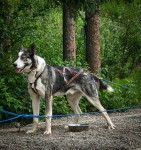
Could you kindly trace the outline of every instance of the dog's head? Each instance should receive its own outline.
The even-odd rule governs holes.
[[[36,67],[35,53],[34,55],[35,51],[35,46],[36,45],[32,44],[27,49],[25,48],[21,45],[19,50],[17,59],[13,64],[13,65],[16,69],[17,74],[18,73],[21,73],[22,71],[29,72],[34,68]]]

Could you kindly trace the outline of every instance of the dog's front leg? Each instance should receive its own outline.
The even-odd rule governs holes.
[[[46,105],[46,110],[45,114],[46,120],[46,129],[44,133],[45,134],[51,134],[51,126],[52,112],[52,96],[48,97],[45,99],[46,103],[45,101]]]
[[[29,88],[29,92],[32,100],[32,104],[33,114],[34,116],[38,116],[39,115],[40,105],[40,97],[31,90]],[[32,130],[29,130],[25,133],[33,133],[37,131],[38,127],[39,119],[37,118],[33,118],[33,125]]]

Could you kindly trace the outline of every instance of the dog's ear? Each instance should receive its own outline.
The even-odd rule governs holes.
[[[35,44],[33,42],[29,47],[28,49],[29,53],[30,56],[33,57],[35,53]]]
[[[24,50],[24,46],[22,45],[20,45],[19,50],[19,51],[23,51]]]

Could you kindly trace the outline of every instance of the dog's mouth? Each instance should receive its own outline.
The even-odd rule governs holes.
[[[22,68],[18,68],[16,69],[16,73],[21,73],[23,71],[24,67]]]
[[[27,65],[25,65],[21,68],[16,68],[16,73],[21,73]]]

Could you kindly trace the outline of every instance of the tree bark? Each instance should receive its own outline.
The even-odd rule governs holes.
[[[2,47],[1,47],[3,52],[6,52],[7,51],[10,44],[10,38],[9,40],[7,36],[3,36],[6,34],[4,33],[9,31],[7,31],[9,23],[9,18],[8,20],[9,14],[8,5],[7,1],[2,1],[1,3],[0,1],[1,13],[1,17],[0,15],[1,18],[0,19],[2,20],[3,24],[1,24],[0,35],[0,39]]]
[[[75,15],[75,11],[73,6],[70,1],[70,3],[68,4],[64,3],[63,6],[63,60],[66,61],[71,62],[69,63],[73,66],[75,66],[76,62],[76,53],[75,36],[75,23],[74,19]]]
[[[90,69],[93,73],[100,73],[101,64],[100,53],[100,19],[98,14],[94,12],[86,12],[86,24],[85,28],[86,34],[86,60],[89,65]]]

